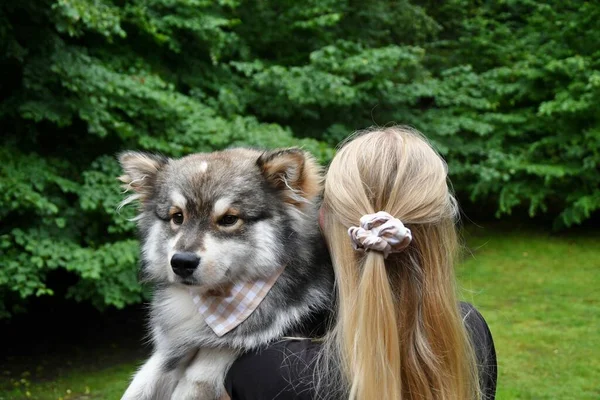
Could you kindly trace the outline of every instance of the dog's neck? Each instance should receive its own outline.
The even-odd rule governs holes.
[[[209,325],[216,335],[220,337],[234,329],[251,315],[267,295],[285,268],[283,265],[270,277],[266,279],[257,279],[250,281],[245,281],[236,283],[220,288],[212,289],[198,293],[190,289],[190,294],[194,303],[198,308],[198,312],[204,317],[205,322]]]

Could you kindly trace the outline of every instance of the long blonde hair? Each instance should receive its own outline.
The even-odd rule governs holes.
[[[342,146],[329,167],[325,186],[324,199],[323,231],[329,247],[336,276],[338,312],[335,325],[326,337],[317,370],[319,387],[353,400],[389,399],[417,400],[435,399],[461,400],[474,399],[480,396],[474,352],[460,313],[453,268],[458,246],[455,224],[458,214],[457,204],[448,187],[446,164],[419,132],[404,126],[359,132]],[[385,259],[382,253],[371,251],[360,253],[353,250],[347,231],[350,226],[358,226],[361,216],[379,211],[386,211],[403,222],[412,232],[413,240],[408,248]],[[332,373],[331,360],[335,360],[339,374]]]

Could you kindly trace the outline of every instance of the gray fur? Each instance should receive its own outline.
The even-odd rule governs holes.
[[[295,149],[267,153],[246,149],[234,149],[221,152],[192,155],[176,160],[129,152],[119,157],[125,173],[121,179],[127,188],[135,190],[131,201],[141,200],[141,208],[137,221],[142,240],[142,270],[144,279],[154,283],[156,288],[151,308],[150,324],[155,353],[145,372],[139,371],[123,399],[153,398],[156,391],[177,386],[176,393],[183,394],[186,385],[193,389],[218,386],[207,398],[220,395],[223,375],[238,352],[262,346],[284,335],[291,335],[306,319],[330,306],[334,275],[318,227],[318,207],[316,194],[303,193],[302,182],[297,182],[300,175],[305,174],[307,179],[321,179],[308,165],[313,162],[303,151]],[[271,276],[283,264],[286,268],[260,306],[238,327],[219,338],[206,324],[194,305],[189,292],[224,287],[238,281]],[[198,349],[228,349],[232,352],[220,355],[224,370],[204,381],[204,374],[194,376],[194,368],[184,363],[202,364],[202,350],[195,356]],[[196,252],[202,259],[196,272],[188,279],[183,279],[172,272],[169,259],[173,252]],[[214,205],[230,204],[243,220],[237,229],[224,228],[215,223]],[[185,204],[183,225],[175,226],[168,220],[174,197]],[[162,387],[149,394],[143,386],[145,380],[154,379],[158,373],[172,377]],[[269,175],[265,170],[265,163],[278,160],[284,168]]]

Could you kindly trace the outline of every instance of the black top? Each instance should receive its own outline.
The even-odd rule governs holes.
[[[275,343],[265,349],[244,354],[234,362],[226,377],[225,387],[232,400],[258,400],[315,399],[315,391],[312,384],[314,360],[319,351],[320,344],[307,340],[286,340]],[[469,333],[473,341],[479,367],[481,388],[484,400],[493,400],[495,396],[497,376],[497,365],[495,349],[491,333],[486,322],[479,312],[471,305],[467,303],[461,303],[461,311]]]

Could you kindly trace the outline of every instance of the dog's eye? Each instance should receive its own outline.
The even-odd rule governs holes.
[[[171,215],[171,221],[176,225],[180,225],[182,224],[184,220],[184,216],[183,215],[181,212],[179,212]]]
[[[240,218],[234,215],[226,215],[219,219],[218,224],[222,226],[230,226],[235,224],[239,219]]]

